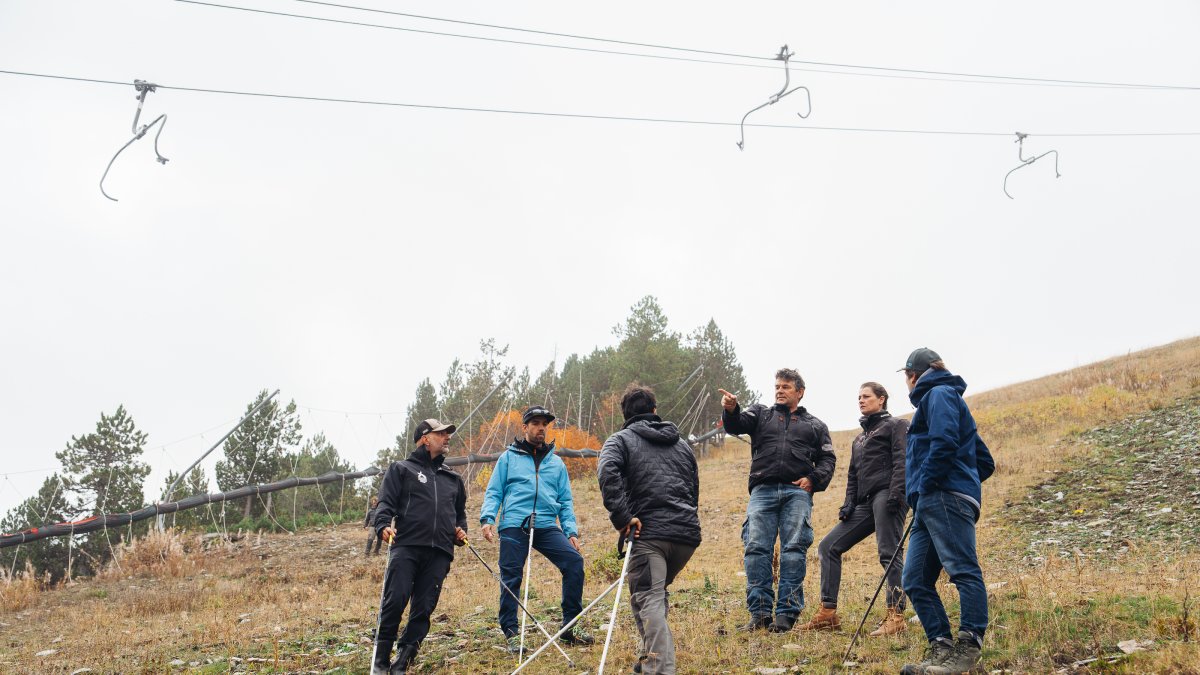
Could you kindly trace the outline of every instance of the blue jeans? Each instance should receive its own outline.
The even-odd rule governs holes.
[[[541,553],[559,569],[562,575],[562,593],[561,606],[564,624],[574,618],[582,609],[582,600],[584,581],[583,557],[571,545],[564,533],[558,528],[535,529],[533,548]],[[503,583],[517,595],[521,596],[521,586],[529,543],[529,535],[520,528],[514,527],[500,530],[500,570]],[[498,620],[505,635],[516,634],[519,629],[518,607],[515,600],[501,587]]]
[[[806,553],[814,538],[811,522],[812,496],[800,487],[785,483],[757,485],[752,491],[742,532],[744,548],[744,563],[747,581],[747,608],[753,617],[771,617],[773,604],[775,615],[795,619],[804,607],[803,583],[806,573]],[[773,588],[772,561],[776,537],[781,543],[778,600]]]
[[[976,551],[976,510],[970,502],[947,492],[937,491],[921,495],[916,506],[907,556],[903,572],[903,587],[923,625],[928,640],[952,637],[949,619],[935,586],[941,571],[945,569],[960,596],[960,630],[969,631],[982,641],[988,622],[987,595]]]

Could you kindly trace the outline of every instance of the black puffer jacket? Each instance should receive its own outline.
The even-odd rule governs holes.
[[[836,460],[828,428],[822,421],[808,413],[802,405],[790,414],[785,405],[779,404],[770,408],[761,404],[753,404],[744,411],[738,406],[732,411],[723,411],[723,423],[727,433],[751,435],[752,460],[749,482],[750,491],[760,484],[791,483],[807,475],[813,484],[814,492],[825,490],[833,476]]]
[[[701,535],[698,513],[699,481],[698,468],[694,453],[688,443],[680,438],[677,426],[652,414],[631,417],[622,429],[608,438],[601,451],[597,471],[604,506],[610,513],[610,520],[616,529],[623,528],[635,516],[642,522],[640,538],[648,540],[663,540],[699,547]]]
[[[863,430],[853,441],[847,484],[845,506],[865,503],[881,490],[889,490],[889,499],[904,505],[905,481],[905,453],[908,424],[906,420],[893,417],[886,410],[859,419]]]
[[[443,467],[444,455],[433,459],[422,446],[404,460],[392,463],[384,477],[379,494],[379,502],[374,521],[375,532],[382,537],[382,531],[395,518],[396,537],[393,544],[401,546],[423,546],[437,548],[453,556],[456,526],[467,530],[465,507],[465,487],[461,478],[456,472]]]

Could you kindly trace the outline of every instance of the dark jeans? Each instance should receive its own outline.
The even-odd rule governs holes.
[[[887,581],[886,606],[904,609],[904,595],[902,587],[903,551],[895,553],[901,545],[906,509],[902,509],[894,514],[887,510],[888,494],[887,490],[880,490],[867,502],[858,504],[849,518],[838,523],[822,540],[818,548],[821,568],[821,600],[824,605],[836,608],[839,592],[843,554],[871,534],[875,534],[880,565],[886,570]],[[892,566],[887,566],[896,553]]]
[[[533,547],[558,568],[562,575],[562,591],[561,606],[564,625],[581,612],[584,580],[583,557],[571,545],[564,533],[558,528],[535,529]],[[503,583],[519,597],[529,543],[529,535],[517,527],[500,530],[500,570]],[[517,602],[501,588],[500,601],[498,618],[501,628],[507,636],[519,631]]]
[[[694,546],[659,540],[643,540],[637,539],[631,549],[628,573],[631,605],[641,642],[640,662],[642,666],[641,673],[648,675],[670,675],[676,672],[673,637],[667,623],[668,605],[667,588],[690,559],[695,550]]]
[[[776,616],[796,618],[804,607],[803,581],[806,575],[806,553],[814,538],[811,522],[812,496],[800,487],[786,484],[759,484],[751,493],[742,534],[744,546],[744,564],[747,581],[747,607],[753,617],[772,617],[772,604]],[[772,562],[775,543],[777,536],[781,546],[779,568],[778,600],[773,587]]]
[[[949,619],[935,586],[943,567],[958,590],[960,600],[960,629],[971,632],[982,640],[988,621],[987,595],[976,551],[976,510],[970,502],[947,492],[937,491],[921,495],[916,505],[906,561],[903,572],[903,586],[923,626],[929,640],[952,637]]]
[[[430,629],[430,617],[437,604],[444,579],[448,572],[452,561],[451,556],[440,549],[418,546],[392,546],[385,576],[383,596],[380,611],[380,626],[377,642],[381,647],[385,645],[389,649],[395,640],[405,605],[410,605],[407,625],[399,640],[401,645],[420,645]]]
[[[366,544],[365,555],[371,554],[372,544],[374,544],[374,554],[379,552],[382,540],[376,533],[373,527],[369,529],[369,535]]]

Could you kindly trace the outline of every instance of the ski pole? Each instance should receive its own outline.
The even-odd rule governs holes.
[[[501,586],[533,622],[538,629],[548,638],[553,637],[520,600],[517,596],[503,581],[499,574],[493,570],[474,547],[467,541],[466,545],[475,556],[484,566],[491,575],[499,582]],[[570,666],[574,667],[575,665],[573,661],[555,640],[554,645],[562,656],[565,658]]]
[[[619,535],[617,548],[619,557],[624,557],[621,573],[618,579],[615,597],[611,613],[606,637],[601,659],[597,671],[597,675],[603,675],[607,655],[615,626],[615,622],[620,603],[621,592],[624,582],[632,552],[632,531]]]
[[[390,550],[395,536],[390,536],[385,540],[388,544],[384,557],[385,561],[384,568],[384,573],[381,590],[377,624],[371,657],[370,667],[372,672],[374,671],[381,630],[383,603],[386,592],[387,584],[387,571],[390,566]],[[390,653],[388,656],[390,661]]]
[[[524,602],[528,604],[528,598],[529,588],[531,584],[532,558],[532,554],[535,531],[536,503],[536,496],[537,482],[535,477],[535,487],[534,510],[528,519],[529,526],[528,533],[529,540],[528,543],[526,565],[524,573]],[[526,615],[522,614],[521,618],[520,635],[520,642],[518,660],[523,660],[525,637]]]
[[[577,616],[563,626],[548,642],[544,644],[531,654],[531,656],[518,666],[511,675],[516,675],[532,662],[539,654],[571,628],[590,610],[620,584],[621,580],[615,581],[582,610]]]
[[[901,539],[888,564],[885,568],[883,575],[877,588],[854,634],[843,659],[843,666],[848,662],[852,651],[870,612],[878,596],[897,557],[902,549],[908,537],[915,520],[915,510],[914,510],[912,519],[910,519]]]

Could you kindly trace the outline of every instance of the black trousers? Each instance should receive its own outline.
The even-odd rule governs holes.
[[[405,605],[409,606],[408,622],[399,640],[400,644],[419,646],[428,633],[430,626],[430,617],[436,607],[444,580],[449,570],[452,560],[451,555],[439,549],[419,546],[393,546],[390,550],[390,558],[385,576],[383,597],[380,610],[380,627],[377,642],[390,648],[396,638]]]
[[[904,565],[904,551],[896,552],[900,548],[907,511],[905,507],[895,514],[887,510],[888,490],[880,490],[867,502],[858,504],[849,518],[837,524],[823,539],[818,547],[821,570],[821,601],[825,606],[837,607],[842,567],[842,555],[874,532],[880,565],[886,570],[887,581],[886,598],[887,606],[903,609],[905,596],[902,587],[902,572]],[[886,567],[894,555],[894,561],[891,567]]]

